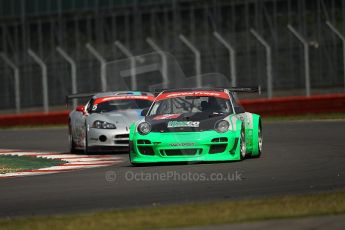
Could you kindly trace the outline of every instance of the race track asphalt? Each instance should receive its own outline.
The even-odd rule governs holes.
[[[248,159],[241,162],[168,165],[141,167],[133,167],[129,165],[127,153],[118,155],[125,159],[123,163],[114,166],[48,175],[4,179],[0,179],[0,217],[5,217],[77,213],[117,208],[144,207],[158,205],[206,201],[253,198],[292,194],[299,194],[345,190],[345,121],[314,121],[312,122],[277,122],[264,124],[264,153],[260,159]],[[67,138],[65,129],[0,130],[0,148],[67,152]]]

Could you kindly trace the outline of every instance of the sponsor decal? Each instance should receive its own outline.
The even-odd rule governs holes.
[[[154,99],[154,97],[152,96],[111,96],[109,97],[97,98],[94,103],[95,104],[99,104],[107,101],[120,100],[146,100],[153,101]]]
[[[181,115],[179,114],[166,114],[164,115],[159,115],[154,117],[153,120],[160,120],[173,119],[177,118]]]
[[[170,146],[175,147],[184,147],[193,146],[196,144],[194,143],[173,143],[169,144]]]
[[[190,92],[178,92],[164,93],[160,95],[157,99],[157,101],[165,99],[178,97],[187,96],[191,96],[210,97],[216,97],[225,99],[229,99],[229,95],[224,92],[210,91],[192,91]]]
[[[170,121],[169,120],[167,128],[168,126],[168,128],[172,128],[189,127],[199,127],[200,123],[199,121]]]

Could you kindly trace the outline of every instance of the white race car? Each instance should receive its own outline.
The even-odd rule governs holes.
[[[129,143],[129,128],[131,124],[141,119],[142,118],[141,114],[142,110],[149,108],[154,99],[153,94],[147,92],[125,91],[115,92],[100,93],[93,95],[71,95],[66,98],[73,99],[89,96],[87,97],[91,97],[85,106],[77,106],[69,115],[69,135],[70,151],[82,150],[86,153],[95,152],[111,152],[128,151]]]

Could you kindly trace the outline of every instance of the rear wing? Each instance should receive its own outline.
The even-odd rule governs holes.
[[[210,90],[215,89],[222,90],[226,89],[231,92],[240,93],[257,93],[261,94],[261,86],[257,86],[259,87],[238,87],[220,88],[199,88],[201,89],[206,90]],[[173,89],[156,89],[156,90],[152,92],[155,96],[157,96],[162,92],[168,90],[175,90]],[[181,90],[184,88],[179,88],[181,89],[174,89],[177,90]],[[190,88],[186,88],[186,90],[190,90]],[[198,88],[195,88],[196,91]]]
[[[66,101],[66,105],[68,108],[69,102],[69,101],[73,100],[73,103],[75,107],[77,104],[77,99],[81,99],[90,98],[96,94],[97,93],[82,93],[80,94],[75,94],[67,95],[65,99]]]
[[[261,86],[257,86],[259,87],[237,87],[225,88],[231,92],[242,93],[257,93],[261,94]]]
[[[66,101],[68,101],[74,99],[86,98],[90,98],[96,94],[94,93],[83,93],[79,94],[74,94],[66,96]]]

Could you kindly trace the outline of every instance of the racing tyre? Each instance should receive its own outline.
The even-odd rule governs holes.
[[[87,124],[85,122],[85,142],[84,149],[84,153],[87,154],[89,153],[88,142],[87,128]]]
[[[70,153],[74,153],[77,152],[77,151],[75,147],[75,143],[73,139],[72,130],[71,132],[71,128],[69,125],[69,135],[68,133],[69,145]]]
[[[245,130],[243,126],[241,130],[240,143],[240,160],[243,160],[246,156],[246,147],[245,134]]]
[[[261,156],[262,150],[263,141],[262,128],[261,121],[259,122],[258,135],[258,155],[255,157],[259,158]]]

